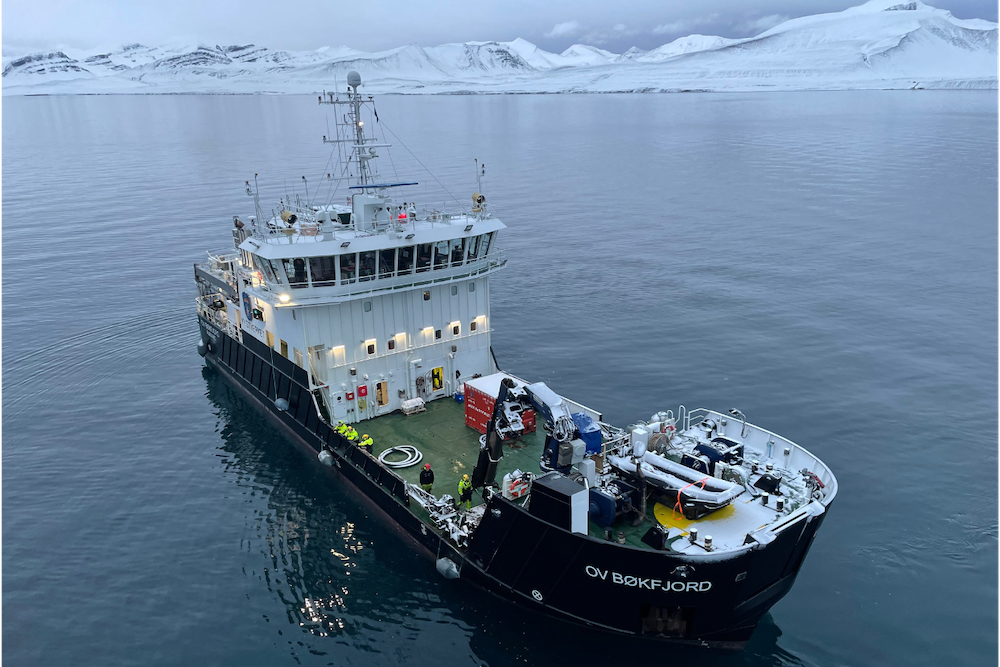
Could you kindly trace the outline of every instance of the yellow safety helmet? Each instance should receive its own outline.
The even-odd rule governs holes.
[[[369,436],[368,434],[365,434],[361,437],[366,438],[370,437]]]
[[[468,474],[466,474],[462,476],[464,480],[468,480],[469,478]]]

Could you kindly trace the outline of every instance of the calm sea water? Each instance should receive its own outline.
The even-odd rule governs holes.
[[[791,593],[772,610],[743,654],[722,654],[609,637],[534,616],[440,576],[259,416],[197,356],[192,263],[230,244],[231,214],[252,211],[242,185],[256,173],[268,200],[291,190],[342,200],[326,182],[325,111],[310,97],[87,97],[3,99],[3,650],[10,665],[423,665],[603,664],[804,665],[980,665],[994,662],[997,649],[997,110],[996,93],[866,92],[739,95],[388,97],[378,100],[379,115],[400,141],[381,171],[421,181],[412,198],[444,204],[452,192],[464,205],[474,188],[473,157],[487,163],[484,190],[510,228],[501,239],[511,262],[491,285],[496,356],[504,369],[541,381],[625,424],[678,404],[742,409],[752,421],[798,441],[832,465],[842,489]],[[436,174],[429,178],[408,150]]]

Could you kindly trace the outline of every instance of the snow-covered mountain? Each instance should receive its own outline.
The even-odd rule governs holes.
[[[368,92],[434,93],[585,92],[713,90],[777,90],[879,88],[997,88],[998,24],[978,19],[963,20],[917,1],[875,0],[844,11],[789,20],[753,38],[733,39],[693,34],[648,51],[634,48],[620,55],[579,43],[556,55],[520,38],[510,42],[470,42],[424,47],[413,44],[373,54],[343,47],[304,52],[274,50],[256,45],[145,46],[133,43],[111,52],[74,53],[65,49],[9,57],[5,51],[3,62],[3,94],[67,93],[310,92],[342,86],[349,70],[360,71]]]
[[[643,54],[634,59],[641,62],[656,62],[684,54],[717,49],[737,43],[743,40],[732,39],[716,36],[710,36],[694,34],[686,37],[682,37]]]

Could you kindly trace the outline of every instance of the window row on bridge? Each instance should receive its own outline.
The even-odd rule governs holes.
[[[286,284],[295,289],[314,287],[330,287],[380,279],[385,279],[459,266],[476,261],[489,253],[495,232],[491,232],[478,236],[424,244],[309,258],[287,258],[279,260],[268,260],[255,255],[256,268],[260,270],[268,282]]]

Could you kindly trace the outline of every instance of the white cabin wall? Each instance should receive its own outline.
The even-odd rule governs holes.
[[[424,394],[427,400],[451,395],[464,380],[476,374],[489,374],[493,369],[490,345],[487,278],[483,277],[358,298],[342,303],[300,309],[304,338],[302,346],[324,345],[326,350],[329,401],[334,418],[352,422],[391,412],[400,408],[400,389],[406,398],[416,396],[415,377],[431,373],[433,368],[442,367],[444,384],[441,390]],[[388,383],[388,404],[378,408],[374,388],[380,380]],[[368,387],[364,408],[359,410],[360,386]],[[374,339],[376,347],[374,356],[367,353],[367,342]],[[451,323],[458,321],[460,335],[452,335]],[[396,339],[396,349],[389,351],[387,342]],[[473,333],[469,324],[475,319],[478,329]],[[441,340],[435,340],[434,332],[441,329]],[[469,292],[468,283],[476,283],[475,291]],[[428,301],[423,298],[424,290],[432,294]],[[461,379],[456,382],[455,371],[461,371]],[[371,310],[365,310],[366,301],[371,303]],[[419,367],[411,364],[419,358]],[[354,394],[353,400],[348,399],[349,392]],[[457,294],[450,294],[453,285]]]
[[[303,356],[302,368],[309,368],[307,359],[308,355],[303,332],[303,322],[304,318],[302,310],[296,308],[284,307],[272,309],[274,325],[267,328],[274,334],[274,349],[280,353],[280,341],[284,340],[288,345],[288,359],[294,362],[295,358],[294,350],[299,350]]]

